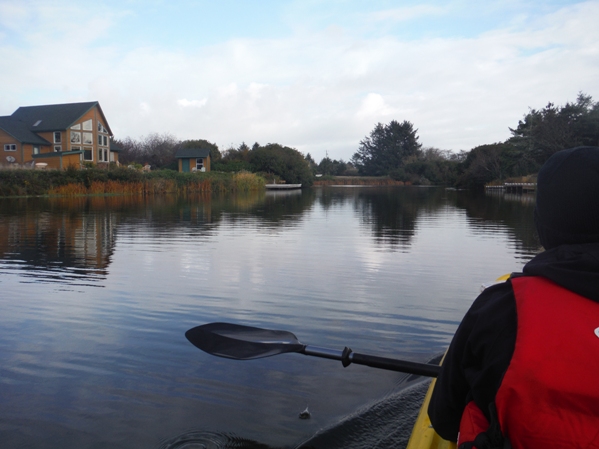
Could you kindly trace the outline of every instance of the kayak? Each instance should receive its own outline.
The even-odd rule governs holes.
[[[433,379],[424,398],[423,403],[421,407],[415,423],[406,449],[456,449],[456,443],[445,440],[438,435],[433,428],[427,413],[428,407],[436,379]]]
[[[425,396],[414,426],[406,449],[456,449],[456,443],[441,438],[434,430],[431,423],[427,412],[431,396],[437,379],[433,379],[430,384]],[[481,291],[495,284],[506,281],[510,276],[510,274],[506,274],[499,277],[493,282],[481,285]]]

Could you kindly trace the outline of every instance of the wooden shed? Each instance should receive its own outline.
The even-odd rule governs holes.
[[[210,150],[205,148],[179,148],[174,156],[178,159],[178,172],[192,172],[199,171],[206,172],[210,171]]]

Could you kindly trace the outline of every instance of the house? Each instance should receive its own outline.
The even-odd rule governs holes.
[[[118,163],[118,149],[112,143],[112,133],[99,103],[95,101],[89,102],[19,107],[12,115],[0,117],[0,166],[13,165],[65,169],[70,166],[81,167],[84,162],[92,162],[98,164]]]
[[[205,148],[179,148],[175,154],[175,158],[178,159],[178,172],[210,171],[210,150]]]

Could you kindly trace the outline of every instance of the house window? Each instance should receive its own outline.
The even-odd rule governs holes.
[[[16,151],[17,149],[17,145],[15,144],[5,144],[4,146],[4,150],[7,151]]]
[[[40,154],[40,146],[38,145],[34,145],[33,148],[33,154]]]
[[[103,162],[106,161],[104,157],[104,151],[103,149],[99,149],[98,152],[98,160],[99,162]]]
[[[57,131],[58,132],[54,132],[54,143],[62,143],[61,140],[61,132]]]
[[[201,170],[204,166],[204,162],[203,158],[197,158],[196,161],[196,168],[197,170]]]
[[[62,146],[58,145],[55,145],[54,148],[54,152],[61,152],[62,150]]]
[[[90,147],[84,147],[83,150],[83,159],[86,161],[93,161],[93,157],[92,148]]]
[[[82,125],[83,125],[83,130],[90,131],[93,129],[92,124],[92,120],[90,119],[85,121],[84,121]]]
[[[102,136],[103,138],[103,146],[108,146],[108,136]]]
[[[83,135],[83,144],[85,144],[89,145],[93,144],[93,134],[89,132],[84,132]]]
[[[70,142],[73,143],[81,143],[81,133],[79,132],[71,132]]]
[[[81,125],[80,124],[76,124],[76,125],[71,126],[71,129],[75,130],[79,130],[81,129]]]
[[[73,151],[81,151],[81,147],[77,146],[71,146],[70,150]]]

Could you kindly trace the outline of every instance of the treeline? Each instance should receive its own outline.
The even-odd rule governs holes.
[[[177,169],[176,150],[184,147],[209,149],[211,156],[211,170],[218,172],[250,172],[258,174],[269,182],[274,180],[311,185],[315,174],[337,176],[385,176],[397,181],[424,185],[431,184],[473,188],[480,187],[490,182],[523,177],[536,173],[549,156],[562,149],[582,145],[599,146],[599,104],[588,95],[580,92],[576,100],[559,107],[551,102],[541,109],[530,109],[514,128],[510,128],[511,137],[505,141],[481,145],[466,151],[455,152],[422,145],[413,124],[408,121],[399,122],[394,120],[387,124],[378,123],[368,136],[361,141],[350,161],[332,160],[327,156],[318,163],[308,154],[304,156],[295,149],[274,143],[263,145],[256,143],[251,147],[244,143],[221,152],[216,144],[201,139],[180,141],[169,134],[155,134],[136,140],[129,138],[115,143],[122,149],[118,159],[125,165],[132,164],[151,165],[152,169]]]
[[[370,135],[361,141],[357,152],[353,155],[352,163],[360,175],[385,176],[415,184],[439,184],[463,187],[479,187],[491,182],[523,177],[537,172],[542,164],[553,154],[562,149],[584,145],[599,146],[599,103],[593,101],[591,96],[580,92],[575,102],[569,102],[561,107],[549,102],[543,109],[531,109],[515,127],[510,129],[512,136],[503,142],[481,145],[470,150],[457,153],[422,146],[413,125],[407,121],[401,123],[393,121],[386,125],[378,123]]]
[[[120,149],[119,159],[122,165],[150,165],[152,170],[161,169],[177,170],[178,165],[175,156],[178,149],[183,148],[201,148],[209,150],[211,159],[211,170],[215,172],[240,172],[245,171],[255,173],[270,181],[276,180],[294,184],[299,183],[308,186],[312,184],[313,174],[308,161],[300,152],[292,148],[276,144],[268,144],[264,146],[256,143],[250,148],[244,142],[237,148],[232,147],[221,153],[217,145],[204,139],[179,141],[173,136],[169,134],[152,134],[137,140],[129,138],[119,141],[115,141],[115,145]]]

